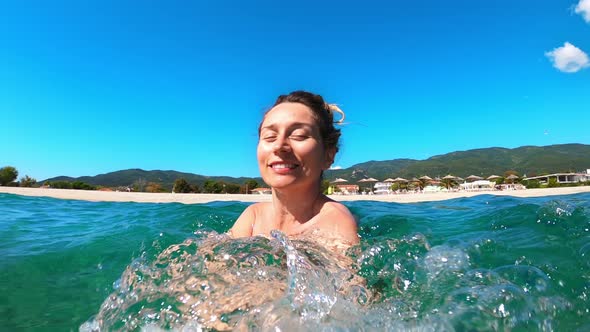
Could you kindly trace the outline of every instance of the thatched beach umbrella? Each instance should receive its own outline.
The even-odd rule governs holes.
[[[442,178],[442,180],[446,185],[448,190],[449,188],[450,190],[451,184],[455,179],[456,181],[456,177],[449,174],[449,175],[446,176]]]
[[[505,178],[512,181],[510,182],[513,183],[515,182],[513,181],[520,178],[516,175],[512,174],[508,176]]]
[[[481,180],[484,178],[479,176],[473,175],[469,175],[471,176],[466,177],[466,180],[471,182],[479,180]]]
[[[500,176],[496,175],[492,175],[488,177],[487,180],[495,180],[501,178]]]
[[[402,183],[408,183],[408,180],[400,177],[396,177],[398,178],[393,179],[393,182],[397,184],[399,189],[403,188],[401,186]]]
[[[417,179],[420,181],[420,189],[424,189],[426,185],[431,183],[435,181],[427,175],[424,175]]]
[[[364,183],[376,182],[380,181],[374,178],[370,177],[371,178],[365,178],[358,181],[360,183]],[[372,193],[372,188],[371,191]]]
[[[391,178],[386,178],[388,179],[383,180],[383,182],[388,184],[389,189],[391,189],[391,184],[395,182],[395,180]]]
[[[337,178],[334,180],[330,182],[333,183],[341,183],[348,182],[348,180],[341,178]]]
[[[422,181],[415,177],[412,177],[409,182],[415,187],[416,186],[418,186],[419,189],[421,189],[423,188],[423,184]]]

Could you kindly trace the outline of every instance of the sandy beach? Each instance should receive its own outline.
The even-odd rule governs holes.
[[[192,194],[158,193],[120,192],[111,192],[64,189],[31,188],[9,187],[0,187],[0,193],[5,193],[28,196],[51,197],[61,199],[67,199],[91,201],[134,202],[167,203],[175,202],[187,204],[206,203],[216,201],[262,202],[271,200],[271,195],[264,195],[254,194],[250,195],[238,194]],[[572,187],[537,189],[499,191],[430,193],[387,195],[331,195],[330,197],[338,201],[351,201],[366,200],[388,202],[409,203],[445,200],[464,197],[470,197],[483,194],[522,197],[534,197],[560,195],[565,195],[590,192],[590,186],[581,186],[579,187]]]

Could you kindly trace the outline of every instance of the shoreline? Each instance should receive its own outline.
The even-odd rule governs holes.
[[[247,194],[188,194],[166,193],[120,192],[111,192],[88,190],[37,188],[7,187],[0,186],[0,193],[14,194],[23,196],[50,197],[60,199],[80,200],[98,202],[127,202],[150,203],[174,203],[193,204],[208,203],[218,201],[263,202],[270,202],[273,195]],[[522,197],[537,197],[586,193],[590,192],[590,186],[580,186],[578,187],[570,187],[535,189],[498,191],[464,192],[416,193],[389,195],[330,195],[329,197],[337,201],[372,201],[406,203],[412,203],[438,201],[482,195],[488,195]]]

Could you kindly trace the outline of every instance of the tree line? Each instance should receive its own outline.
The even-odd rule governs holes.
[[[185,178],[179,178],[174,181],[172,188],[172,192],[177,193],[184,193],[249,194],[254,189],[259,188],[259,183],[253,179],[246,180],[242,185],[221,181],[211,180],[207,180],[200,186],[194,183],[189,183]],[[42,185],[50,188],[67,189],[98,190],[109,187],[98,186],[79,181],[57,181],[38,183],[37,180],[27,175],[23,176],[16,182],[19,172],[15,167],[9,166],[5,166],[0,169],[0,186],[25,187],[38,187]],[[116,188],[109,188],[108,190],[115,189],[119,191],[152,192],[152,193],[165,192],[170,192],[170,186],[166,187],[160,183],[152,182],[148,182],[143,179],[139,179],[129,186],[120,186]],[[572,184],[566,184],[558,183],[556,179],[552,178],[546,184],[542,184],[537,180],[516,180],[515,182],[520,182],[528,188],[553,187],[585,185],[590,185],[588,182]],[[392,185],[392,190],[405,189],[413,189],[416,187],[423,189],[426,183],[422,181],[419,183],[411,183],[405,184],[397,183]],[[457,181],[453,179],[443,179],[440,185],[449,188],[459,185]],[[504,176],[496,180],[496,184],[506,183],[506,178],[512,174],[517,175],[517,171],[506,171]],[[321,184],[321,191],[327,193],[331,183],[327,180],[323,180]]]
[[[210,179],[205,181],[201,188],[196,184],[191,184],[185,178],[180,178],[175,180],[172,191],[175,193],[212,193],[219,194],[223,193],[232,194],[249,194],[251,190],[259,187],[258,181],[251,179],[246,181],[241,185],[220,181],[212,180]]]
[[[259,187],[258,181],[252,179],[245,181],[242,185],[221,181],[207,180],[200,186],[197,184],[192,184],[183,178],[179,178],[174,181],[172,191],[175,193],[209,193],[246,194],[251,192],[251,190]],[[19,173],[15,167],[9,166],[5,166],[0,169],[0,186],[25,187],[40,187],[41,185],[52,188],[63,189],[98,190],[106,187],[89,184],[81,181],[47,181],[39,184],[37,180],[27,175],[21,177],[19,181],[16,181]],[[153,182],[148,182],[143,179],[138,179],[134,183],[127,187],[118,187],[113,189],[121,191],[152,192],[152,193],[163,192],[170,192],[162,184]]]
[[[18,171],[15,167],[9,166],[4,167],[0,168],[0,186],[27,187],[33,187],[37,183],[36,179],[32,178],[27,175],[23,176],[18,182],[14,181],[18,178]]]

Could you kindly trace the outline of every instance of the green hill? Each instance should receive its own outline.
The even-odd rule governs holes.
[[[515,171],[520,175],[531,176],[559,172],[585,171],[590,168],[590,145],[578,144],[565,144],[546,146],[525,146],[513,149],[501,148],[497,147],[454,152],[442,155],[434,156],[425,160],[401,159],[382,161],[370,161],[358,164],[345,169],[326,171],[324,178],[330,180],[341,177],[351,181],[357,180],[367,177],[373,177],[381,180],[391,177],[401,177],[408,178],[426,175],[433,177],[451,174],[457,176],[465,177],[472,174],[486,177],[492,174],[503,176],[506,171]],[[63,176],[47,179],[41,182],[54,181],[80,181],[90,184],[110,187],[129,186],[139,180],[158,183],[168,190],[172,188],[174,181],[179,178],[184,178],[190,183],[201,187],[206,180],[221,181],[240,185],[252,178],[244,177],[206,176],[174,171],[129,169],[93,176],[86,176],[75,178]],[[263,184],[261,178],[254,178],[258,183]]]
[[[66,176],[61,176],[47,179],[41,182],[67,181],[70,182],[77,181],[81,181],[89,184],[109,187],[130,186],[137,181],[152,182],[161,184],[165,189],[170,190],[173,186],[174,181],[179,178],[183,178],[192,184],[202,187],[206,180],[212,180],[241,185],[247,180],[252,179],[247,177],[241,177],[237,178],[224,176],[206,176],[190,173],[186,173],[169,170],[154,170],[148,171],[140,169],[129,169],[92,176],[84,176],[75,178]],[[260,178],[253,178],[260,183],[263,183]]]
[[[325,178],[330,180],[340,177],[350,180],[360,179],[366,176],[374,177],[380,180],[391,177],[401,177],[408,178],[426,175],[432,177],[450,174],[463,177],[471,175],[488,176],[492,174],[503,175],[507,170],[515,171],[520,175],[531,176],[550,173],[584,171],[590,168],[590,145],[578,144],[565,144],[546,146],[527,146],[511,149],[497,147],[454,152],[442,155],[434,156],[425,160],[399,159],[383,161],[373,161],[357,164],[346,169],[326,171]]]

